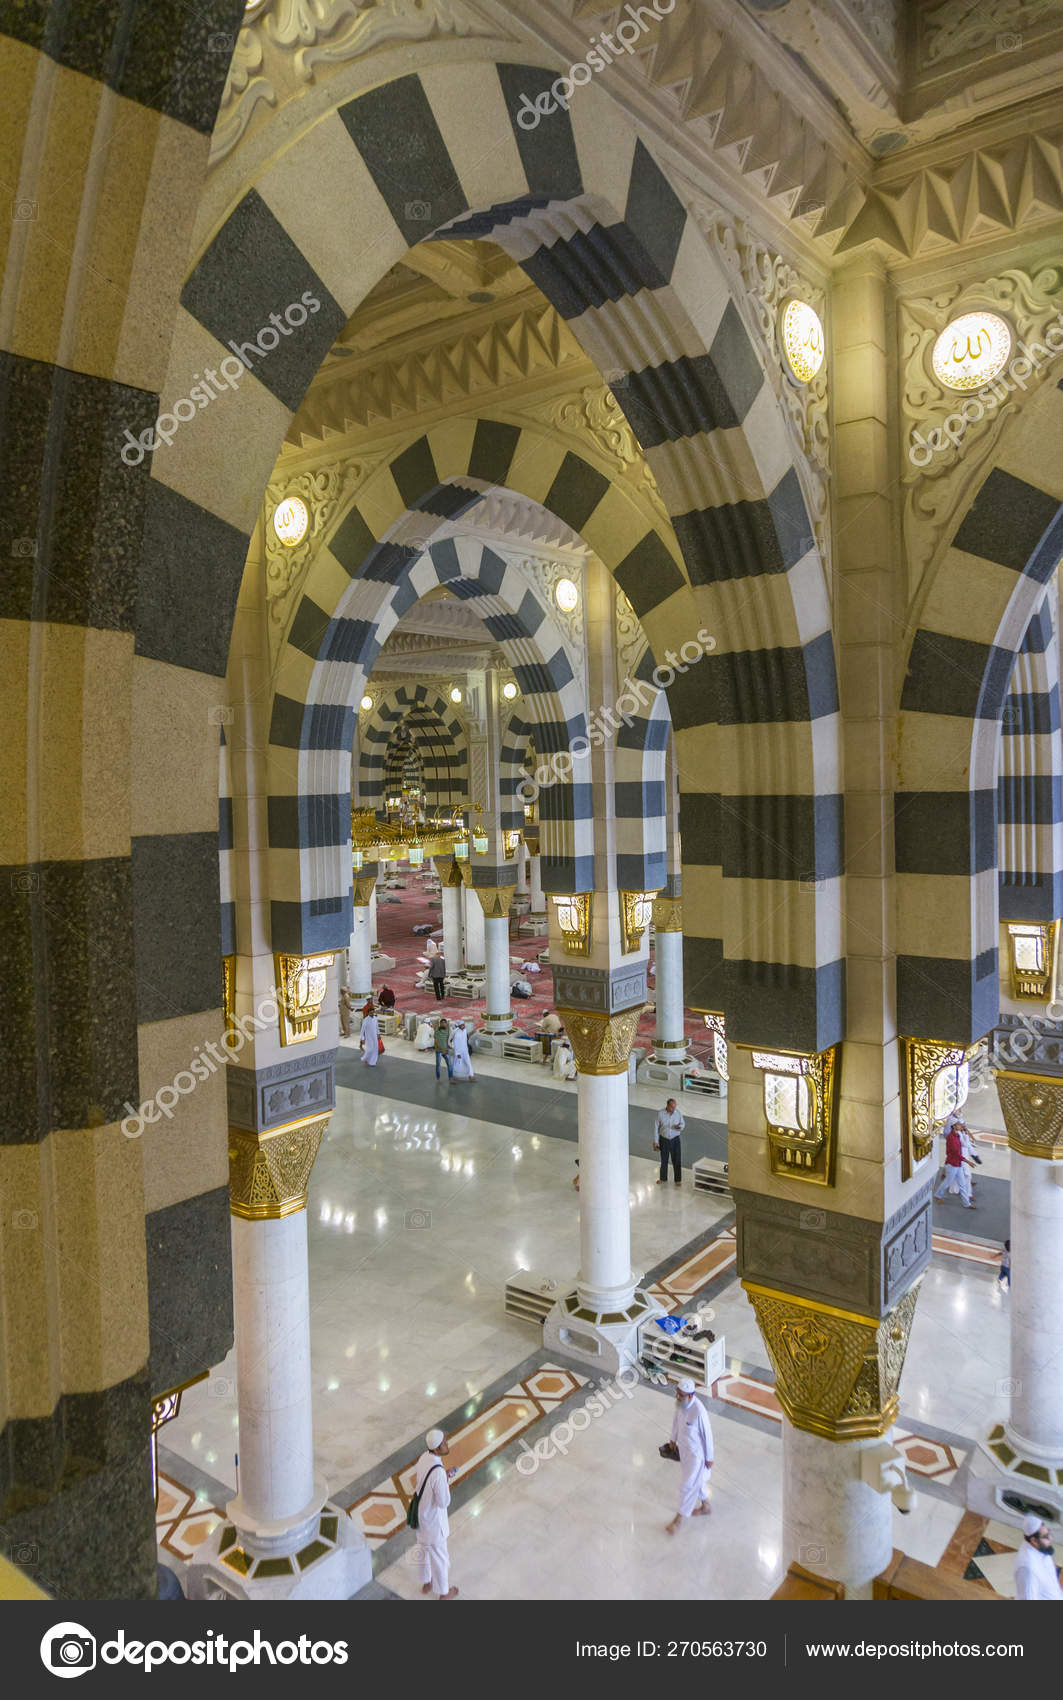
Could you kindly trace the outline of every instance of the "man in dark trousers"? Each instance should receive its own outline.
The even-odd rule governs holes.
[[[671,1158],[675,1185],[681,1186],[681,1143],[680,1136],[685,1123],[674,1098],[670,1098],[662,1111],[658,1112],[655,1125],[653,1150],[660,1152],[660,1173],[657,1185],[666,1184],[668,1176],[668,1165]]]
[[[443,955],[439,953],[432,957],[429,970],[429,974],[434,990],[437,1001],[442,1001],[445,995],[445,979],[446,969]]]

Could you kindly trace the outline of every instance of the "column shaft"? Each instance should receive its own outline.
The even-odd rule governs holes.
[[[862,1453],[883,1443],[879,1438],[838,1442],[797,1428],[783,1420],[783,1484],[784,1560],[787,1565],[795,1562],[814,1573],[845,1584],[847,1598],[870,1598],[872,1579],[886,1569],[893,1551],[893,1504],[889,1494],[878,1492],[862,1479]]]
[[[507,916],[484,918],[486,960],[486,980],[484,1028],[487,1032],[509,1032],[513,1026],[510,1002],[511,984],[509,942],[509,921]]]
[[[541,857],[538,853],[529,857],[529,879],[530,909],[532,914],[540,914],[545,913],[546,903],[541,881]]]
[[[466,967],[471,973],[485,974],[486,956],[484,916],[480,901],[472,889],[464,888],[464,899],[465,961]]]
[[[612,1312],[630,1303],[637,1280],[631,1268],[630,1236],[628,1114],[628,1081],[626,1069],[619,1073],[597,1075],[581,1072],[578,1077],[578,1115],[580,1166],[580,1269],[577,1282],[581,1303],[593,1309]]]
[[[1011,1151],[1011,1239],[1012,1243],[1011,1312],[1011,1414],[1006,1426],[1010,1438],[1024,1458],[1063,1465],[1063,1308],[1060,1301],[1063,1288],[1063,1188],[1059,1164]]]
[[[441,913],[443,932],[443,952],[448,973],[457,973],[462,966],[463,959],[462,942],[462,887],[442,885],[441,890]]]
[[[656,975],[656,1025],[654,1045],[656,1060],[664,1062],[682,1060],[686,1054],[686,1040],[684,1032],[683,933],[675,931],[657,931],[655,947]]]
[[[370,905],[355,905],[352,914],[352,929],[348,960],[348,985],[356,1008],[372,993],[371,943]]]

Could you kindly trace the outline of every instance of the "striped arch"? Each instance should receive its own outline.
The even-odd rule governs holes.
[[[518,789],[527,777],[528,758],[538,756],[535,724],[525,718],[521,707],[515,707],[508,718],[501,741],[499,793],[500,797],[500,823],[502,830],[522,830],[525,824],[524,801],[527,794]]]
[[[1013,671],[1003,711],[998,778],[998,850],[1000,914],[1002,920],[1045,922],[1063,917],[1063,744],[1060,737],[1059,663],[1057,636],[1053,629],[1050,591],[1028,627]]]
[[[655,660],[648,647],[629,676],[631,684],[617,697],[616,712],[625,716],[617,730],[614,769],[614,793],[616,840],[616,881],[618,890],[664,891],[667,879],[667,812],[665,782],[667,749],[671,727],[666,694],[653,683]]]
[[[1063,395],[1053,384],[1031,399],[956,526],[921,611],[901,696],[900,764],[905,787],[895,797],[898,1028],[905,1034],[966,1043],[986,1034],[998,1017],[998,754],[1002,713],[1024,638],[1063,553]]]
[[[688,784],[726,797],[726,808],[694,809],[686,826],[688,959],[692,999],[726,1009],[733,1038],[813,1050],[841,1037],[844,994],[840,889],[842,851],[837,688],[827,589],[786,426],[717,256],[647,146],[601,87],[587,86],[574,106],[529,132],[517,116],[551,84],[554,71],[520,64],[451,61],[383,83],[327,113],[265,166],[200,256],[184,288],[163,408],[186,394],[187,374],[241,348],[250,370],[237,395],[194,415],[152,469],[173,497],[162,505],[172,533],[161,568],[172,596],[187,600],[189,623],[202,625],[199,580],[185,571],[191,541],[227,590],[227,630],[250,528],[292,413],[338,331],[378,279],[416,243],[434,235],[486,237],[500,244],[541,288],[606,376],[645,453],[672,518],[682,560],[653,532],[630,533],[630,504],[601,472],[590,479],[557,442],[544,443],[521,480],[611,563],[659,658],[707,629],[716,650],[669,689],[670,712]],[[481,440],[481,478],[508,483],[512,456],[497,429]],[[284,730],[294,748],[311,749],[324,718],[346,712],[346,694]],[[705,727],[715,724],[719,776],[704,773]],[[353,552],[359,564],[384,534],[378,518]],[[473,427],[458,419],[448,427],[456,446]],[[290,816],[288,844],[310,846]],[[286,314],[283,335],[272,331],[270,314]],[[370,570],[386,574],[394,563],[385,554]],[[287,679],[289,701],[310,700]]]
[[[381,810],[391,776],[388,765],[391,742],[398,723],[405,721],[413,734],[429,812],[466,807],[468,800],[468,748],[464,726],[453,710],[433,689],[420,684],[399,686],[379,696],[359,733],[359,804],[366,809]]]
[[[444,583],[453,595],[472,602],[507,658],[536,722],[541,746],[545,751],[565,751],[585,727],[582,695],[548,609],[531,588],[524,568],[472,537],[443,537],[426,544],[424,509],[405,514],[349,578],[329,615],[314,605],[310,616],[305,595],[296,613],[277,678],[290,680],[296,659],[303,677],[304,700],[297,702],[278,688],[273,701],[268,757],[270,778],[269,821],[274,883],[271,904],[273,948],[293,952],[333,948],[350,926],[351,888],[349,805],[351,738],[347,720],[325,706],[359,699],[381,647],[404,613],[426,593]],[[544,886],[555,890],[588,889],[593,879],[593,829],[589,785],[570,782],[553,787],[541,812]],[[285,742],[289,727],[309,729],[309,739],[301,744]]]

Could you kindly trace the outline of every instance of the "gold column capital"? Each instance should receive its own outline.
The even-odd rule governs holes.
[[[1010,1149],[1022,1155],[1052,1161],[1063,1161],[1063,1079],[1000,1069],[994,1078],[1004,1117]]]
[[[793,1426],[838,1441],[884,1435],[897,1418],[899,1388],[921,1277],[885,1317],[878,1319],[745,1281],[741,1283],[747,1292],[776,1375],[776,1396]]]
[[[353,903],[355,907],[364,907],[370,905],[376,881],[376,875],[368,876],[356,874],[353,880]]]
[[[639,1004],[620,1012],[608,1014],[558,1007],[558,1013],[564,1021],[565,1033],[571,1043],[579,1072],[588,1075],[609,1075],[626,1073],[630,1053],[644,1005]]]
[[[653,925],[656,933],[670,932],[674,933],[683,931],[682,912],[682,901],[680,897],[662,896],[655,899],[653,905]]]
[[[470,888],[479,899],[485,918],[508,918],[516,890],[515,886],[474,886]]]
[[[230,1209],[232,1214],[248,1220],[278,1219],[305,1208],[310,1176],[323,1134],[332,1111],[257,1133],[229,1126]]]

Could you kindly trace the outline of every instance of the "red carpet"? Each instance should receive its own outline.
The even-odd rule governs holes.
[[[374,978],[375,990],[386,982],[396,994],[396,1008],[401,1012],[431,1013],[438,1008],[432,988],[420,992],[414,984],[423,967],[427,935],[413,935],[412,927],[429,923],[442,941],[442,923],[438,897],[433,908],[417,874],[409,874],[406,890],[388,893],[378,889],[378,938],[382,950],[397,961],[395,969]],[[533,988],[529,999],[512,998],[512,1009],[516,1027],[533,1034],[541,1018],[553,1005],[552,971],[543,964],[539,973],[524,976]],[[548,947],[547,935],[523,935],[510,941],[510,955],[515,979],[522,961],[537,961],[538,953]],[[709,1057],[710,1051],[700,1014],[687,1011],[686,1029],[698,1057]],[[449,997],[443,1002],[448,1014],[459,1012],[475,1019],[477,1026],[485,1008],[483,1001]],[[648,1046],[654,1036],[655,1018],[651,1010],[639,1020],[638,1043]],[[382,901],[388,896],[400,899],[396,904]],[[653,997],[653,981],[651,977],[649,996]]]

